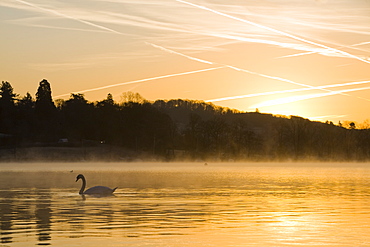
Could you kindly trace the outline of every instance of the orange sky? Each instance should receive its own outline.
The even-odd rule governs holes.
[[[289,115],[297,115],[315,120],[339,122],[347,120],[361,122],[370,118],[370,58],[370,2],[358,0],[259,1],[223,0],[184,1],[177,0],[1,0],[0,5],[0,28],[2,36],[0,50],[0,80],[10,82],[17,94],[24,95],[27,91],[34,95],[41,80],[45,78],[51,83],[54,98],[68,98],[71,93],[84,93],[86,98],[91,101],[104,99],[108,93],[112,93],[115,100],[119,102],[121,93],[128,91],[138,92],[148,100],[177,98],[202,100],[244,111],[255,111],[256,107],[261,112]]]

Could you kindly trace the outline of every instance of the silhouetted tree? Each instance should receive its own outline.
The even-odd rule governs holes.
[[[38,136],[39,141],[54,141],[57,137],[57,133],[59,125],[57,117],[57,112],[56,108],[52,99],[52,95],[50,83],[44,78],[40,83],[36,95],[35,109],[36,119],[36,133]]]
[[[80,141],[86,139],[93,140],[97,140],[95,131],[94,130],[95,119],[94,116],[94,106],[85,99],[83,94],[71,94],[70,98],[64,104],[62,108],[63,124],[65,134],[68,138]]]
[[[242,119],[237,119],[232,121],[229,128],[228,140],[225,149],[231,159],[235,159],[235,157],[239,157],[245,159],[252,159],[257,156],[262,152],[262,139],[248,126],[248,122]]]
[[[129,91],[127,92],[122,93],[121,98],[121,102],[122,104],[129,103],[137,103],[141,104],[146,103],[146,100],[138,93],[134,93]]]
[[[218,158],[222,158],[225,156],[224,151],[225,146],[226,142],[226,138],[229,131],[228,126],[224,120],[219,117],[217,117],[211,120],[203,121],[201,125],[201,131],[200,133],[201,137],[200,144],[201,148],[201,152],[205,152],[206,154],[211,155]]]
[[[34,112],[35,106],[35,102],[30,93],[27,92],[27,93],[23,98],[19,99],[16,105],[17,107],[17,131],[19,136],[23,139],[28,140],[34,137],[33,135],[35,127],[35,116]]]
[[[194,159],[198,154],[199,156],[200,148],[200,141],[201,136],[200,135],[201,131],[201,127],[202,121],[200,116],[194,113],[189,115],[189,122],[183,134],[184,138],[184,147],[190,154]]]
[[[123,125],[122,124],[123,132],[122,141],[125,146],[140,151],[149,151],[155,153],[160,153],[164,154],[168,148],[170,148],[172,144],[173,130],[172,122],[169,116],[160,112],[149,103],[140,104],[135,102],[128,102],[121,109]]]
[[[14,131],[15,117],[16,116],[15,111],[16,111],[15,106],[15,98],[17,95],[13,92],[13,88],[9,82],[4,81],[1,83],[0,92],[0,132],[7,133],[13,133]]]
[[[27,92],[25,96],[23,98],[19,99],[17,105],[18,107],[29,111],[33,110],[35,106],[35,102],[33,98],[29,92]]]
[[[50,142],[54,146],[59,138],[68,138],[73,144],[80,141],[94,145],[103,140],[108,144],[104,150],[116,150],[113,145],[134,150],[138,154],[144,152],[164,157],[175,149],[187,151],[192,159],[268,159],[278,158],[285,159],[297,159],[316,158],[322,160],[359,160],[364,161],[370,159],[370,137],[369,124],[359,125],[349,121],[337,126],[330,122],[325,123],[315,122],[297,116],[277,116],[255,112],[240,112],[201,101],[177,99],[169,100],[158,100],[152,103],[144,99],[140,94],[129,92],[122,94],[122,104],[117,104],[110,93],[102,101],[90,102],[81,94],[72,94],[68,100],[58,100],[56,108],[51,95],[51,86],[47,80],[41,80],[36,95],[36,101],[28,92],[24,97],[18,98],[9,82],[2,82],[0,86],[0,134],[2,147],[14,146],[13,136],[17,136],[18,143]]]
[[[122,120],[121,115],[119,109],[119,105],[115,103],[111,94],[108,94],[106,99],[103,100],[96,103],[95,107],[97,116],[96,119],[96,123],[94,127],[96,128],[97,137],[99,140],[103,140],[107,143],[112,144],[121,144],[122,133],[121,135]]]
[[[370,158],[370,129],[363,129],[358,132],[358,142],[359,150],[361,150],[361,154],[360,158],[362,161],[369,160]]]
[[[308,126],[310,121],[306,119],[299,117],[295,116],[291,116],[290,119],[281,119],[279,125],[277,125],[277,135],[276,140],[277,150],[277,154],[283,158],[290,157],[296,159],[303,157],[307,154],[307,150],[309,149],[308,145],[310,130]]]
[[[37,115],[40,119],[48,119],[55,116],[56,110],[56,108],[52,99],[52,95],[50,83],[45,79],[43,79],[39,84],[39,86],[36,95],[35,111]]]
[[[14,106],[15,102],[15,98],[17,95],[13,92],[13,88],[9,82],[5,81],[5,82],[3,81],[0,88],[0,100],[1,104],[10,105]]]

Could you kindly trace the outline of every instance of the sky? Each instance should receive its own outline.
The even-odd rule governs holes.
[[[238,0],[12,0],[0,0],[0,80],[10,82],[15,92],[22,96],[28,92],[35,96],[39,82],[45,78],[50,82],[54,99],[68,99],[71,93],[83,93],[89,101],[104,100],[109,92],[118,103],[123,92],[131,91],[139,93],[148,100],[167,99],[180,99],[200,100],[239,110],[286,115],[294,115],[318,121],[355,121],[360,123],[370,118],[370,0],[268,0],[260,1]]]

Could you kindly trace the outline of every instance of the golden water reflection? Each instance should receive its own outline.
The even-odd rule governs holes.
[[[111,187],[119,186],[115,196],[99,198],[86,196],[85,200],[78,193],[80,184],[74,182],[76,173],[57,171],[50,172],[28,171],[5,171],[0,173],[0,194],[1,246],[30,246],[34,245],[75,246],[264,246],[289,246],[294,245],[313,246],[317,245],[336,246],[370,246],[370,168],[364,167],[355,169],[351,167],[338,169],[314,167],[307,168],[261,167],[237,168],[235,169],[210,169],[142,170],[102,171],[98,172],[84,171],[89,185],[103,184]]]

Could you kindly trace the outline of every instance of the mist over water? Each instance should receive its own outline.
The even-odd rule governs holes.
[[[317,245],[332,246],[370,246],[370,165],[338,163],[334,164],[320,163],[200,163],[13,163],[1,164],[0,181],[0,194],[1,246],[24,246],[43,245],[66,246],[265,246],[289,246],[294,245],[313,246]],[[75,182],[78,173],[84,174],[87,180],[87,188],[97,185],[102,185],[117,189],[113,196],[107,197],[80,196],[78,192],[81,186],[81,181]]]

